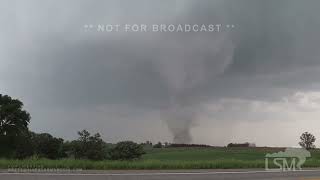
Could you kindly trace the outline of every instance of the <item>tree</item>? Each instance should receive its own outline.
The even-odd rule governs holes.
[[[143,149],[143,146],[138,144],[131,141],[124,141],[116,144],[116,145],[111,151],[111,159],[116,160],[128,160],[137,159],[141,157],[145,153]]]
[[[315,143],[316,139],[315,136],[310,133],[306,132],[304,133],[300,136],[300,140],[301,140],[299,143],[300,146],[308,150],[315,148],[314,141]]]
[[[29,157],[30,157],[35,154],[34,144],[32,140],[32,132],[27,131],[27,132],[22,133],[22,134],[15,138],[15,150],[13,156],[14,158],[23,159]]]
[[[161,142],[159,142],[152,147],[154,148],[162,148],[163,146]]]
[[[27,111],[23,110],[23,103],[17,99],[14,99],[7,95],[0,94],[0,142],[1,146],[0,150],[0,154],[9,157],[13,156],[18,153],[17,151],[22,152],[20,148],[22,144],[21,138],[28,132],[28,125],[31,119],[30,115]],[[30,153],[25,153],[28,154]]]
[[[83,159],[100,160],[106,159],[107,155],[106,148],[106,143],[102,140],[101,136],[98,132],[92,136],[90,134],[87,130],[83,130],[83,131],[78,132],[79,136],[78,140],[74,141],[71,142],[69,146],[71,146],[72,152],[75,158],[79,159]]]
[[[32,142],[34,146],[35,152],[35,153],[41,157],[52,159],[57,159],[63,157],[64,157],[64,152],[62,152],[62,149],[64,140],[60,138],[56,138],[51,135],[47,133],[38,134],[34,133],[32,133]]]
[[[28,129],[28,125],[30,121],[31,117],[30,117],[29,113],[24,110],[22,110],[23,104],[22,102],[16,99],[13,99],[9,96],[0,94],[0,135],[3,136],[9,136],[7,135],[17,136],[24,132]]]

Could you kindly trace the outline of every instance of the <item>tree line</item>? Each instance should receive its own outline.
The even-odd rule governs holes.
[[[114,160],[124,160],[140,158],[144,153],[143,145],[130,141],[125,141],[114,144],[106,143],[101,137],[100,133],[91,134],[86,130],[78,131],[78,139],[71,141],[65,141],[64,139],[55,137],[48,133],[36,133],[29,130],[28,127],[31,117],[29,113],[23,109],[23,104],[20,100],[11,98],[10,96],[0,94],[0,157],[7,158],[16,158],[20,159],[35,156],[42,158],[54,159],[67,158],[99,160],[111,159]]]
[[[152,148],[175,147],[210,147],[206,145],[196,145],[192,144],[188,145],[184,144],[172,144],[159,142],[153,145],[150,141],[140,144],[130,141],[119,142],[115,144],[107,143],[102,139],[99,133],[92,134],[86,130],[79,131],[77,140],[70,141],[65,141],[64,139],[55,137],[48,133],[36,133],[29,130],[28,127],[31,117],[29,113],[23,109],[23,104],[20,100],[11,98],[10,96],[0,94],[0,157],[9,158],[18,158],[20,159],[35,156],[42,158],[54,159],[67,158],[99,160],[111,159],[112,160],[119,160],[138,159],[145,153],[144,148],[149,146]],[[299,145],[304,148],[309,150],[315,148],[314,144],[316,140],[315,136],[308,132],[304,132],[300,137]]]
[[[314,149],[316,148],[315,143],[316,139],[314,135],[308,132],[304,132],[300,137],[300,142],[298,144],[303,148],[309,150]],[[252,144],[252,146],[249,145],[251,144],[247,142],[245,143],[229,143],[227,146],[227,148],[244,148],[255,147],[255,144]]]

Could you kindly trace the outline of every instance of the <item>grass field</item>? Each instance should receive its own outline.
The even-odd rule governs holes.
[[[163,149],[153,149],[148,151],[141,160],[127,161],[99,161],[79,160],[69,159],[57,160],[37,159],[15,160],[0,159],[0,169],[14,168],[33,169],[39,168],[66,169],[95,169],[99,170],[118,169],[219,169],[242,168],[265,168],[265,163],[264,158],[266,153],[275,152],[282,150],[278,148],[167,148]],[[304,167],[320,167],[320,150],[315,150],[311,151],[312,157],[307,160]],[[269,167],[274,167],[271,163]]]

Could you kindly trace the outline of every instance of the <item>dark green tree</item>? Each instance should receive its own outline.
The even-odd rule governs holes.
[[[100,134],[98,133],[91,135],[87,130],[83,130],[83,131],[78,132],[79,136],[78,140],[74,141],[73,141],[68,145],[71,146],[74,157],[78,159],[85,159],[98,160],[102,160],[107,158],[107,149],[106,144],[102,139]]]
[[[47,133],[38,134],[34,133],[32,133],[32,144],[33,142],[35,152],[38,156],[50,159],[57,159],[65,156],[64,153],[63,151],[62,153],[63,148],[63,144],[64,140],[60,138],[53,137],[53,136]]]
[[[154,148],[162,148],[163,146],[161,142],[159,142],[152,147]]]
[[[13,99],[9,96],[0,94],[0,135],[3,136],[17,136],[24,132],[28,130],[28,125],[30,121],[31,117],[30,117],[29,113],[22,109],[23,107],[23,103],[17,99]]]
[[[23,159],[31,156],[34,155],[35,151],[34,145],[32,139],[32,132],[27,131],[27,132],[22,133],[22,134],[15,138],[15,149],[13,156],[14,158]]]
[[[299,143],[300,146],[308,150],[315,148],[314,142],[316,141],[316,140],[315,136],[308,132],[303,133],[300,137],[300,141],[301,140]]]
[[[23,110],[23,104],[20,100],[11,98],[10,96],[0,94],[0,142],[1,146],[0,151],[0,155],[5,156],[12,156],[17,153],[17,149],[18,150],[22,144],[21,138],[27,134],[28,130],[28,125],[31,119],[30,115],[27,111]]]
[[[110,153],[111,155],[111,159],[118,160],[128,160],[137,159],[141,157],[145,153],[143,149],[143,146],[138,144],[131,141],[124,141],[116,144],[114,148],[112,149]]]

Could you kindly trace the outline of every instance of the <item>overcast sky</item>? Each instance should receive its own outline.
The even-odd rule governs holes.
[[[301,133],[308,131],[320,138],[320,45],[320,14],[318,10],[320,1],[316,0],[201,0],[177,0],[101,0],[93,1],[87,0],[25,1],[5,0],[0,3],[0,92],[22,100],[32,117],[30,129],[37,132],[48,132],[54,135],[68,139],[76,138],[78,130],[87,129],[92,132],[100,132],[106,141],[113,142],[122,140],[184,142],[201,143],[213,145],[225,145],[231,142],[253,142],[260,146],[297,146]],[[92,28],[89,32],[86,25],[143,24],[149,25],[168,24],[222,24],[220,32],[99,32]],[[233,24],[233,28],[225,27]],[[320,146],[320,140],[316,145]]]

